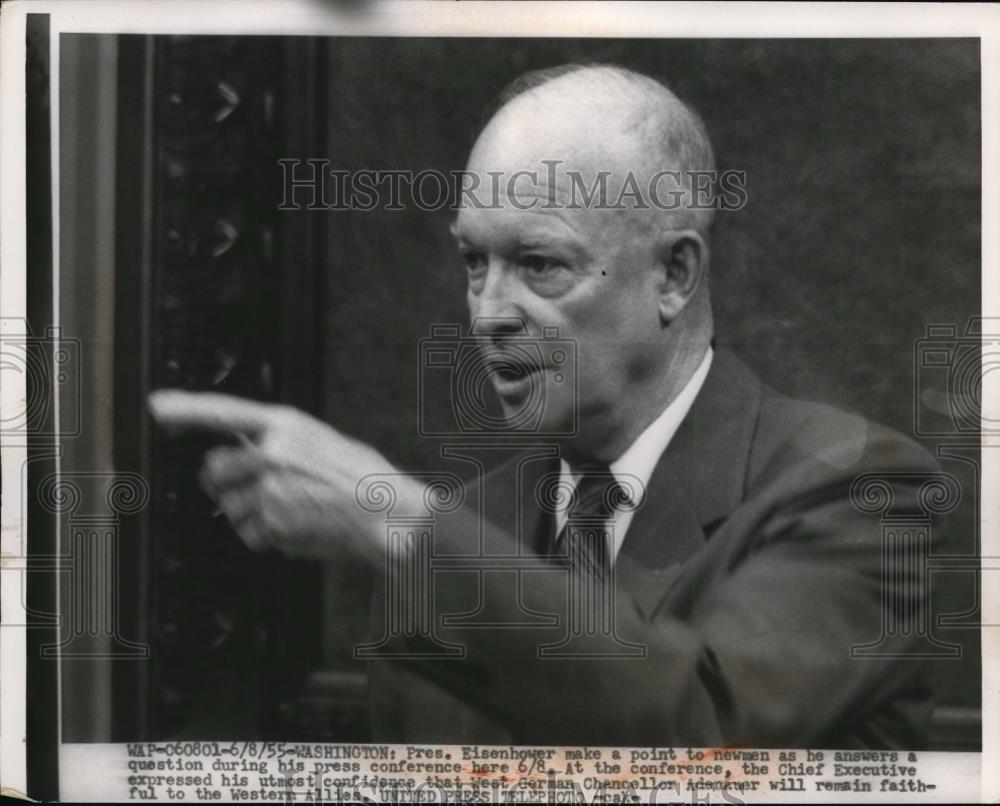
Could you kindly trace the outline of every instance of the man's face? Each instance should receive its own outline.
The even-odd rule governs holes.
[[[493,369],[491,379],[509,421],[513,421],[540,390],[544,397],[541,431],[562,431],[577,418],[581,447],[600,441],[629,416],[630,404],[658,365],[662,332],[657,299],[663,274],[656,260],[653,237],[638,227],[633,210],[566,209],[567,186],[547,187],[544,164],[528,165],[509,149],[510,142],[479,143],[468,168],[488,182],[486,171],[504,171],[499,209],[479,209],[467,204],[459,213],[453,230],[467,271],[467,303],[478,333],[494,336],[484,349]],[[564,369],[547,361],[548,351],[542,349],[540,363],[523,360],[524,353],[508,338],[517,328],[528,337],[541,338],[545,328],[557,327],[559,340],[572,340],[577,346],[578,372],[575,385]],[[526,179],[515,184],[513,197],[506,196],[506,180],[515,170],[538,170],[539,184]],[[595,170],[607,168],[577,154],[567,165],[579,167],[588,184]],[[521,360],[505,365],[504,357],[516,353]],[[552,193],[557,203],[546,208]]]

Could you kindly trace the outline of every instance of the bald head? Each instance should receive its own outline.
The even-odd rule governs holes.
[[[713,216],[713,207],[692,205],[691,171],[708,175],[714,171],[714,155],[705,128],[699,117],[663,84],[647,76],[617,66],[569,64],[526,73],[510,84],[502,93],[470,156],[470,172],[531,170],[546,161],[558,161],[566,171],[586,174],[587,188],[602,171],[610,173],[611,199],[618,199],[626,183],[632,181],[639,194],[630,193],[633,208],[645,205],[653,212],[649,217],[659,228],[694,229],[707,238]]]

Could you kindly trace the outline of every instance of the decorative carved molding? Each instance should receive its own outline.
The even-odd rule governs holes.
[[[308,676],[320,663],[318,574],[305,564],[251,554],[197,487],[197,469],[211,438],[170,438],[154,426],[144,412],[148,391],[163,387],[216,391],[260,400],[286,402],[319,414],[318,372],[325,270],[322,222],[277,209],[281,191],[279,157],[311,153],[325,138],[325,62],[322,41],[297,37],[123,36],[119,38],[118,229],[116,307],[115,465],[137,471],[151,480],[151,500],[134,537],[120,546],[125,595],[136,606],[126,614],[127,628],[150,644],[150,662],[116,670],[116,736],[122,741],[191,736],[258,738],[296,734],[299,715],[293,706]]]
[[[281,324],[274,305],[280,294],[280,280],[272,247],[277,214],[269,185],[281,145],[272,114],[275,102],[274,69],[282,60],[278,41],[255,38],[172,36],[155,39],[153,118],[154,211],[152,296],[151,385],[217,391],[260,399],[274,399],[272,364]],[[154,489],[151,524],[154,696],[151,704],[154,732],[163,736],[204,720],[205,690],[218,680],[223,687],[257,686],[255,676],[231,664],[266,667],[267,617],[254,584],[262,578],[261,560],[251,556],[197,488],[194,473],[208,444],[203,440],[175,440],[156,432],[152,448]],[[248,723],[221,728],[251,733],[266,708],[250,691],[244,694],[262,713],[246,715]]]

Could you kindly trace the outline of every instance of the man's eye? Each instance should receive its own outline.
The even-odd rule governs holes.
[[[521,265],[533,274],[540,275],[546,275],[562,267],[562,264],[557,261],[538,255],[524,255],[520,260]]]
[[[484,256],[480,254],[471,252],[467,252],[462,255],[466,268],[469,273],[478,273],[482,271],[486,268],[486,261]]]

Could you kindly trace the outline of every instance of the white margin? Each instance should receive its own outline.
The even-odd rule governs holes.
[[[23,504],[22,469],[27,458],[27,448],[19,445],[4,445],[2,449],[2,481],[0,555],[0,570],[6,566],[0,582],[0,666],[0,785],[5,793],[24,793],[26,789],[26,713],[25,709],[26,647],[23,558],[27,552]],[[26,110],[24,101],[26,44],[24,6],[4,5],[0,10],[0,167],[0,325],[6,332],[12,323],[26,320],[26,176],[24,163]],[[0,421],[10,422],[17,412],[23,411],[26,398],[25,375],[8,371],[0,388]]]

